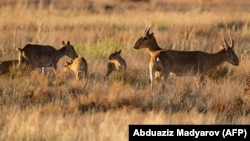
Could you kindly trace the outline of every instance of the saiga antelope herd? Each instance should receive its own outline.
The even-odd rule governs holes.
[[[161,80],[163,84],[168,78],[171,72],[177,76],[189,76],[200,77],[200,82],[195,81],[198,87],[204,80],[207,72],[215,68],[225,62],[227,62],[238,67],[239,63],[239,59],[234,50],[234,41],[231,36],[231,34],[229,31],[230,45],[228,43],[225,39],[222,32],[221,33],[222,38],[224,43],[223,45],[223,49],[215,53],[208,53],[200,51],[182,51],[163,49],[159,46],[155,37],[153,33],[150,33],[151,23],[146,25],[145,31],[145,35],[141,37],[134,43],[133,48],[138,49],[146,48],[150,55],[149,69],[149,73],[151,84],[151,90],[154,86],[155,80]],[[42,68],[44,75],[44,67],[53,67],[55,73],[57,69],[57,64],[60,59],[65,55],[71,58],[73,60],[70,62],[65,62],[64,70],[73,70],[75,74],[76,80],[82,79],[83,72],[85,77],[87,77],[88,67],[87,60],[83,57],[78,57],[78,56],[74,48],[68,40],[67,44],[62,40],[62,47],[58,50],[51,46],[47,45],[28,44],[21,48],[17,48],[18,54],[18,60],[9,60],[0,62],[0,73],[3,74],[7,73],[9,69],[13,64],[19,66],[25,62],[27,64],[33,69],[38,68],[36,67]],[[107,65],[107,72],[104,78],[107,78],[113,71],[118,70],[126,70],[127,64],[124,58],[120,57],[121,50],[113,52],[108,57],[109,61]]]

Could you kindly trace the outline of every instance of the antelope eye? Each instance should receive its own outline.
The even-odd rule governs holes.
[[[148,40],[148,37],[143,37],[144,40]]]

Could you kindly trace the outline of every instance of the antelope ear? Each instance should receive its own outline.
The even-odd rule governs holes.
[[[121,50],[119,50],[118,53],[119,55],[121,52]]]
[[[62,41],[62,45],[65,45],[65,43],[66,42]]]
[[[70,41],[69,42],[68,40],[67,45],[70,45]]]
[[[153,36],[155,34],[153,32],[149,35]]]

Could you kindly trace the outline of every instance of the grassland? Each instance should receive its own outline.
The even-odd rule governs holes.
[[[0,140],[88,140],[108,141],[113,140],[127,141],[128,124],[250,124],[250,50],[249,46],[250,42],[250,2],[242,0],[235,1],[219,0],[192,0],[188,1],[182,0],[155,0],[143,2],[124,0],[95,0],[91,1],[79,0],[72,1],[66,0],[26,0],[6,0],[0,2],[0,60],[17,59],[16,47],[23,47],[26,43],[47,44],[60,48],[62,40],[70,40],[79,55],[85,57],[89,65],[89,77],[79,82],[74,81],[74,77],[61,71],[64,61],[70,59],[66,57],[62,58],[58,64],[59,69],[57,79],[49,75],[43,77],[39,71],[28,72],[25,68],[20,70],[14,67],[8,75],[0,76]],[[207,86],[202,89],[197,89],[192,77],[170,77],[164,90],[157,89],[151,93],[148,69],[149,54],[144,50],[133,50],[133,43],[144,34],[145,25],[147,20],[152,21],[152,29],[159,44],[163,48],[181,50],[199,50],[213,53],[219,50],[222,43],[220,32],[222,28],[226,36],[229,28],[235,41],[235,50],[240,59],[240,66],[236,67],[226,63],[211,74]],[[121,56],[127,60],[128,71],[113,73],[109,79],[103,79],[107,69],[107,56],[113,51],[122,49]]]

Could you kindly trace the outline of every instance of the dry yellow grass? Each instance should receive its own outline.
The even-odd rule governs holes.
[[[166,1],[162,0],[152,0],[148,2],[141,2],[117,0],[108,1],[104,0],[95,0],[91,1],[79,0],[74,1],[64,0],[44,0],[30,1],[6,0],[0,2],[0,56],[1,60],[17,59],[16,47],[23,47],[26,43],[48,44],[59,48],[62,40],[70,40],[79,55],[84,57],[88,62],[89,77],[78,82],[59,70],[57,78],[50,76],[42,76],[39,71],[30,72],[24,68],[20,70],[13,67],[8,75],[0,76],[0,140],[101,140],[105,141],[116,140],[127,140],[128,124],[218,124],[250,124],[250,104],[249,85],[250,51],[249,47],[250,39],[249,8],[250,2],[242,0],[237,1],[217,0],[208,1],[204,0],[197,1],[173,0]],[[235,40],[235,49],[240,58],[240,66],[236,67],[225,64],[220,68],[212,73],[208,82],[208,86],[202,89],[197,89],[192,77],[170,77],[165,89],[151,92],[148,69],[149,54],[145,51],[137,51],[132,48],[136,39],[143,35],[147,19],[152,21],[152,29],[159,44],[163,48],[182,50],[199,50],[209,52],[217,52],[222,41],[219,30],[232,30],[232,35]],[[127,63],[127,71],[120,73],[113,73],[108,80],[103,79],[106,72],[107,58],[110,53],[121,48]],[[58,64],[59,69],[63,67],[63,62],[69,58],[65,57]]]

